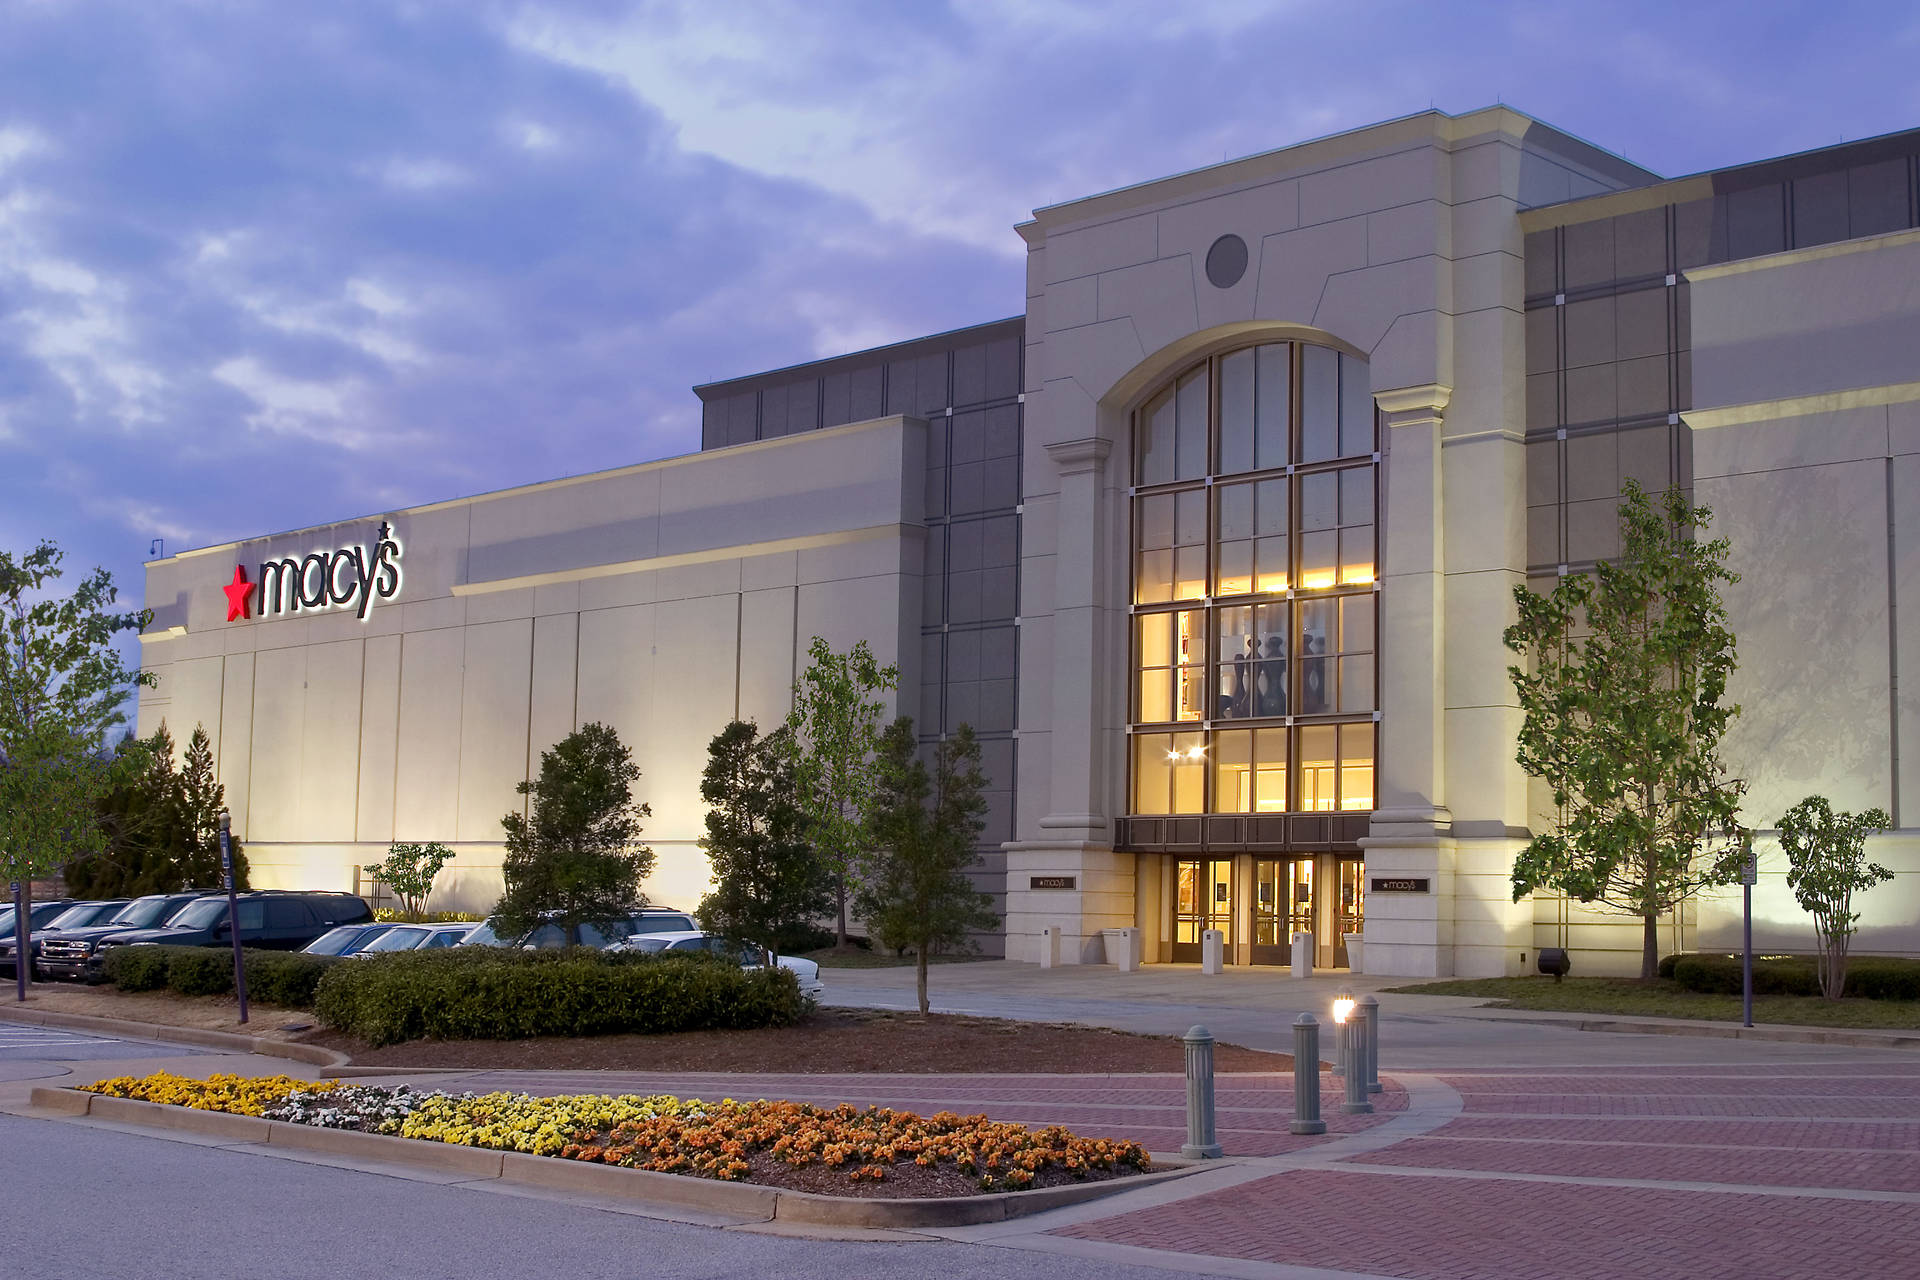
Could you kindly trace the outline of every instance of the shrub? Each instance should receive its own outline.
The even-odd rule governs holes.
[[[175,947],[168,963],[168,988],[176,993],[187,996],[221,995],[233,992],[233,956],[230,948],[213,948]]]
[[[312,1008],[318,983],[330,969],[343,961],[341,957],[274,951],[247,950],[246,955],[249,996],[263,1003],[289,1008]]]
[[[1851,960],[1845,976],[1844,995],[1879,1000],[1920,1000],[1920,960],[1894,957],[1864,957]]]
[[[1679,953],[1674,953],[1660,959],[1657,971],[1658,978],[1672,980],[1674,976],[1676,963],[1681,957]]]
[[[106,980],[122,990],[135,992],[156,990],[167,986],[170,948],[128,945],[112,948],[104,955],[102,968]]]
[[[495,1039],[754,1028],[793,1024],[804,1010],[796,978],[785,970],[746,970],[719,958],[705,956],[663,957],[583,951],[514,951],[477,947],[361,957],[331,968],[320,981],[313,1006],[322,1023],[377,1046],[417,1039]]]
[[[811,924],[795,924],[778,929],[774,936],[773,947],[777,954],[797,955],[834,946],[836,941],[833,931]],[[865,939],[856,938],[851,940],[859,945],[870,947]]]
[[[1843,994],[1857,998],[1905,1000],[1920,999],[1920,959],[1893,957],[1865,957],[1849,965]],[[1772,955],[1754,957],[1754,990],[1757,995],[1815,996],[1821,994],[1816,957],[1800,955]],[[1671,978],[1689,990],[1719,994],[1740,994],[1742,990],[1741,958],[1733,954],[1685,954],[1672,957]]]

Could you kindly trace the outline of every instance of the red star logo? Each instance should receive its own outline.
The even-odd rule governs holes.
[[[227,622],[249,618],[249,599],[256,586],[246,579],[244,566],[236,565],[233,581],[222,588],[228,599]]]

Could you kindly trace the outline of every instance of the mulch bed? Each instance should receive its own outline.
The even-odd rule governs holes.
[[[1071,1073],[1076,1074],[1183,1073],[1185,1049],[1175,1036],[1150,1036],[1068,1024],[1041,1024],[944,1014],[920,1015],[888,1011],[828,1009],[816,1011],[794,1027],[745,1031],[709,1031],[654,1035],[618,1035],[576,1039],[551,1037],[514,1041],[420,1041],[377,1048],[331,1030],[306,1033],[300,1040],[348,1053],[355,1065],[404,1068],[838,1074],[863,1073],[968,1074]],[[1214,1052],[1218,1072],[1289,1072],[1292,1056],[1220,1044]]]

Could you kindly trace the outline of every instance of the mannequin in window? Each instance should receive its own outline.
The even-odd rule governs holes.
[[[1327,711],[1326,692],[1326,659],[1322,654],[1320,638],[1308,632],[1303,638],[1303,665],[1302,710],[1305,715]]]
[[[1271,634],[1266,638],[1264,656],[1258,664],[1256,684],[1257,715],[1273,717],[1287,715],[1286,658],[1283,639],[1277,634]],[[1250,652],[1253,643],[1250,639]]]
[[[1246,649],[1234,657],[1232,691],[1226,714],[1226,718],[1245,718],[1253,714],[1256,688],[1259,653],[1257,637],[1248,636]]]

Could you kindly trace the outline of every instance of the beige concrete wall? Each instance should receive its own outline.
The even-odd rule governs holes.
[[[1692,427],[1696,498],[1715,512],[1711,535],[1730,539],[1729,565],[1742,576],[1725,594],[1741,662],[1728,693],[1743,709],[1724,742],[1727,766],[1749,784],[1742,820],[1761,831],[1762,876],[1755,893],[1755,942],[1768,949],[1810,949],[1812,928],[1785,885],[1785,859],[1772,836],[1783,811],[1809,794],[1824,794],[1838,809],[1887,809],[1896,828],[1871,847],[1897,878],[1860,899],[1862,950],[1920,951],[1920,837],[1913,815],[1920,798],[1920,702],[1910,690],[1920,660],[1920,419],[1920,235],[1906,231],[1691,271],[1695,409],[1684,416]],[[1708,895],[1698,907],[1698,945],[1722,949],[1739,942],[1740,896],[1737,888]]]
[[[1124,813],[1131,411],[1168,377],[1206,354],[1256,342],[1295,339],[1344,347],[1369,358],[1375,395],[1387,411],[1382,604],[1383,739],[1370,867],[1431,878],[1435,894],[1385,897],[1368,909],[1368,969],[1403,974],[1513,972],[1530,944],[1528,910],[1507,901],[1505,873],[1526,821],[1524,783],[1512,761],[1516,723],[1499,635],[1525,568],[1523,255],[1516,212],[1525,202],[1613,188],[1640,177],[1499,109],[1455,118],[1434,113],[1039,211],[1021,230],[1029,246],[1019,812],[1008,852],[1008,956],[1033,959],[1041,926],[1068,924],[1067,960],[1101,961],[1100,927],[1139,923],[1154,940],[1165,930],[1138,912],[1165,909],[1161,893],[1138,884],[1133,860],[1113,859],[1114,819]],[[1247,242],[1250,264],[1241,280],[1219,289],[1205,275],[1207,248],[1228,232]],[[1078,875],[1078,922],[1061,921],[1061,898],[1022,888],[1029,874]]]
[[[197,722],[214,735],[228,804],[260,885],[344,888],[394,840],[442,840],[458,852],[436,889],[435,907],[482,910],[498,895],[502,814],[524,805],[514,788],[538,769],[540,753],[585,721],[602,720],[618,729],[642,772],[635,797],[653,806],[642,836],[658,854],[649,897],[691,908],[708,886],[698,785],[708,739],[738,713],[769,726],[785,716],[793,677],[814,633],[843,647],[863,638],[881,660],[903,666],[902,688],[917,689],[925,423],[894,417],[389,515],[402,546],[403,588],[361,623],[350,610],[226,623],[225,586],[235,566],[316,550],[370,543],[379,517],[175,556],[148,565],[147,589],[157,617],[143,644],[144,667],[160,680],[140,701],[140,733],[166,721],[182,744]]]

